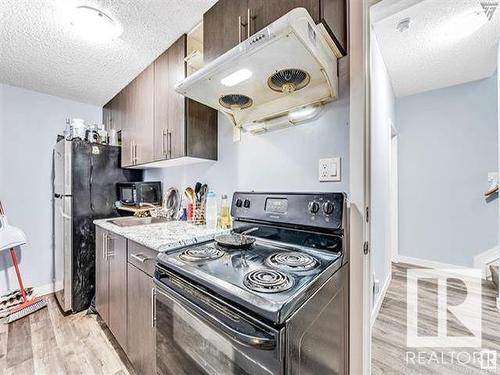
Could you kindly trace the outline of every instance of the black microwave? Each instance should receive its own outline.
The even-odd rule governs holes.
[[[140,207],[146,204],[161,205],[162,201],[162,195],[161,182],[157,181],[152,182],[148,181],[142,182],[123,182],[117,183],[118,199],[123,205]]]

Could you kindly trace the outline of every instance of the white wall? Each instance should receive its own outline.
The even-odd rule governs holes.
[[[391,159],[391,125],[395,119],[395,99],[389,76],[379,48],[375,34],[371,32],[371,158],[371,207],[370,211],[371,223],[371,249],[372,269],[374,276],[380,283],[379,291],[373,297],[373,305],[376,309],[383,297],[381,292],[391,273],[391,239],[390,235],[391,203],[390,187]]]
[[[399,253],[404,256],[462,266],[472,266],[474,256],[498,245],[499,225],[499,207],[496,199],[486,200],[483,194],[488,185],[487,172],[498,171],[497,76],[486,79],[396,99],[396,122],[399,134]]]
[[[62,133],[67,116],[82,118],[90,122],[102,122],[102,108],[5,85],[0,85],[0,197],[10,222],[24,230],[28,238],[28,244],[21,248],[21,271],[28,286],[44,286],[52,283],[55,271],[53,265],[52,230],[52,149],[58,133]],[[5,252],[0,257],[0,293],[18,287],[11,271],[9,278],[5,269],[12,265]]]
[[[349,164],[348,160],[349,150],[349,110],[347,80],[347,73],[341,79],[341,98],[325,107],[319,118],[312,122],[259,135],[243,133],[241,143],[232,143],[232,126],[225,116],[219,113],[219,138],[218,143],[219,157],[217,162],[209,164],[202,164],[147,171],[145,178],[149,180],[162,180],[165,189],[171,186],[178,188],[182,192],[187,185],[193,186],[196,181],[206,182],[219,196],[226,192],[230,198],[235,190],[275,191],[348,191],[349,182]],[[342,157],[342,182],[318,182],[318,159],[337,156]]]

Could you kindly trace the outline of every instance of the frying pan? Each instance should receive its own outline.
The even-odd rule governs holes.
[[[249,238],[245,235],[260,229],[257,227],[255,227],[244,231],[240,234],[236,233],[227,234],[215,236],[214,239],[217,243],[219,245],[230,248],[239,248],[246,247],[251,245],[255,242],[255,238]]]

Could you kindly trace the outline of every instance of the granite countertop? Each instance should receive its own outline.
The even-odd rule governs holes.
[[[123,227],[118,226],[110,222],[111,219],[94,220],[95,225],[159,252],[164,252],[197,243],[211,240],[216,235],[228,232],[226,229],[215,229],[200,225],[191,224],[184,221],[176,221],[152,224]]]

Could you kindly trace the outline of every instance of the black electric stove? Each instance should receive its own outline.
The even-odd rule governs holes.
[[[278,324],[284,322],[321,284],[335,273],[346,260],[344,232],[343,225],[345,199],[343,194],[334,193],[312,194],[276,194],[236,193],[233,199],[232,214],[235,221],[234,233],[240,233],[251,228],[257,228],[248,236],[256,240],[251,246],[236,249],[222,246],[213,241],[195,245],[159,255],[158,260],[160,274],[162,268],[172,271],[180,277],[206,289],[256,315]]]

